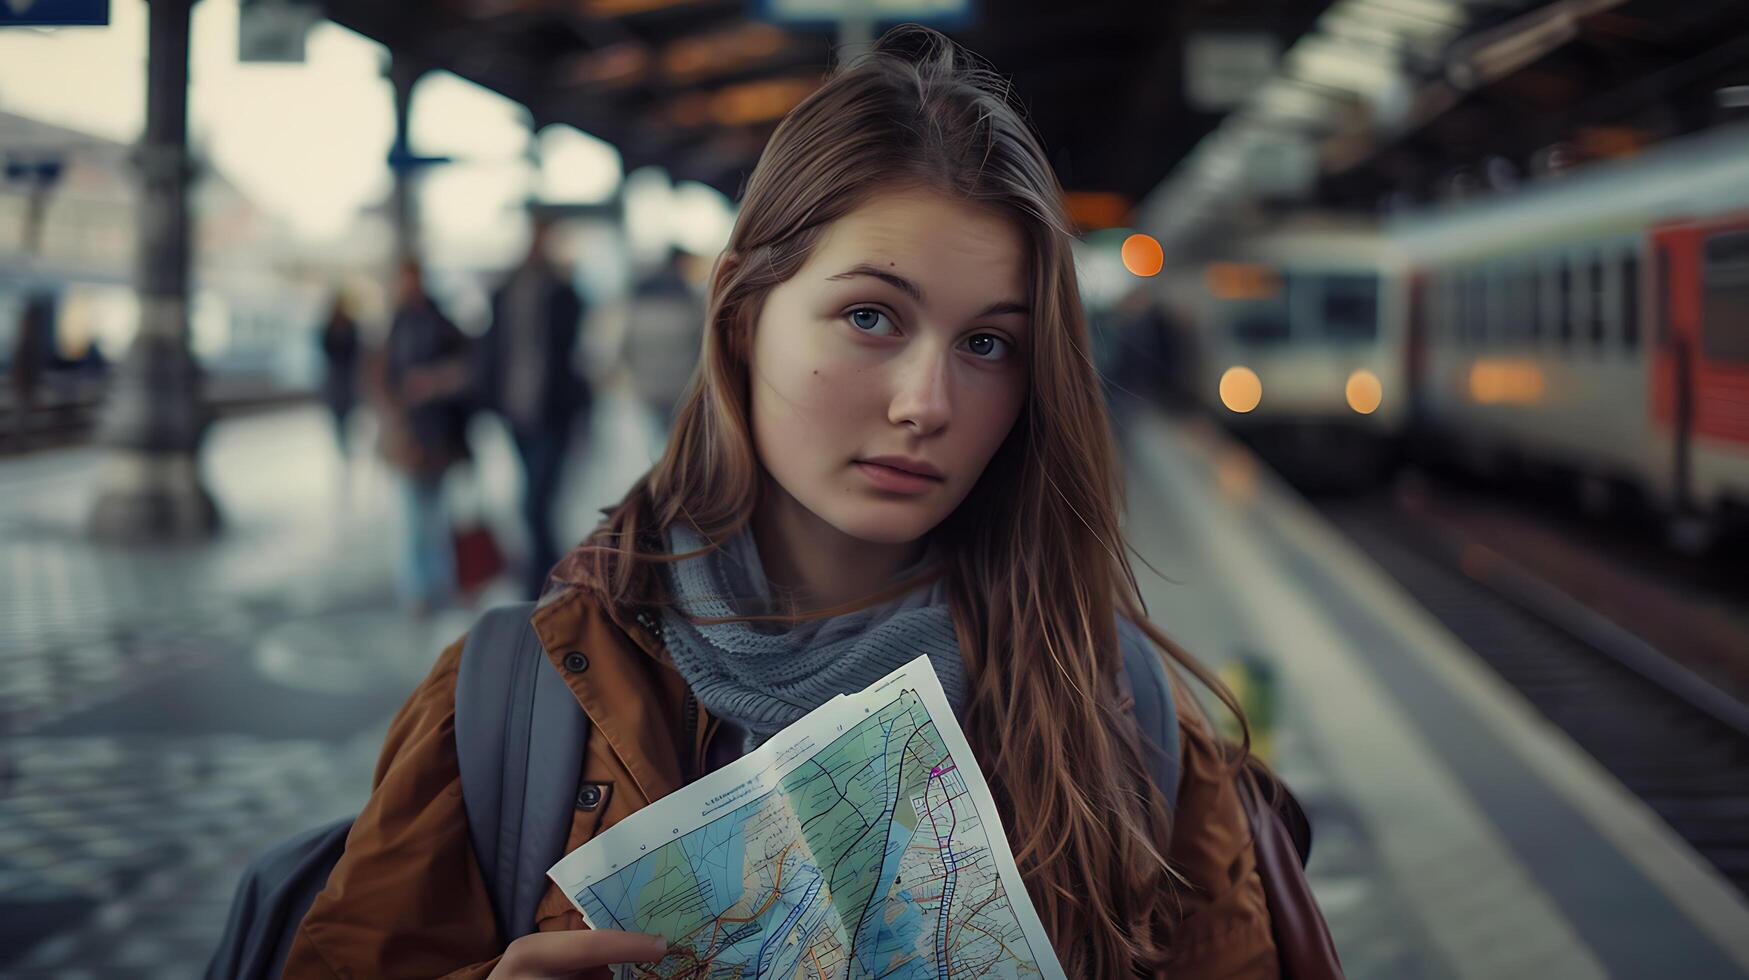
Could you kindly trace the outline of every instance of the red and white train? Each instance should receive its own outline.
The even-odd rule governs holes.
[[[1382,383],[1382,396],[1360,429],[1390,440],[1409,436],[1485,468],[1515,461],[1567,472],[1593,483],[1630,488],[1666,512],[1734,523],[1749,515],[1749,126],[1737,125],[1665,142],[1631,157],[1604,162],[1477,200],[1460,201],[1391,219],[1376,231],[1377,322],[1370,331],[1332,329],[1320,319],[1332,306],[1297,300],[1295,292],[1329,287],[1290,285],[1353,277],[1357,248],[1342,236],[1272,233],[1240,246],[1245,263],[1262,262],[1286,292],[1270,298],[1289,319],[1286,334],[1245,329],[1255,295],[1218,296],[1222,270],[1252,265],[1211,264],[1198,270],[1204,293],[1195,304],[1205,392],[1211,404],[1241,428],[1289,423],[1355,426],[1363,414],[1343,376],[1366,368]],[[1234,366],[1260,365],[1261,397],[1249,411],[1237,413],[1221,390]],[[1174,290],[1182,309],[1186,278]]]

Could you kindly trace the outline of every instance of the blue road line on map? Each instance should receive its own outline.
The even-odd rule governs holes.
[[[776,930],[767,932],[756,958],[756,976],[766,976],[770,967],[767,962],[768,953],[773,953],[771,946],[773,941],[788,935],[790,931],[809,908],[813,899],[823,887],[823,879],[816,876]]]

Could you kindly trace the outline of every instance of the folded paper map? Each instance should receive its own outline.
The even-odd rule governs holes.
[[[670,953],[661,963],[618,967],[617,977],[689,978],[1065,978],[1019,876],[987,786],[927,657],[920,658],[857,694],[835,697],[740,760],[638,811],[564,858],[548,871],[592,927],[656,933],[670,940]]]

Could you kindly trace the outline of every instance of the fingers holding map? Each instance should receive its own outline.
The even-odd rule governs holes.
[[[965,976],[1000,978],[1065,977],[1023,886],[989,791],[926,656],[856,694],[839,696],[781,732],[746,757],[639,811],[558,862],[549,872],[593,927],[651,932],[668,938],[671,952],[659,965],[619,966],[619,977],[845,979]]]

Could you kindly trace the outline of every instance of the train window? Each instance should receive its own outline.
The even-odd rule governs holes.
[[[1594,348],[1602,348],[1606,332],[1605,314],[1606,308],[1604,266],[1600,255],[1593,255],[1588,262],[1586,274],[1587,300],[1587,317],[1591,343]]]
[[[1472,268],[1467,275],[1468,313],[1465,324],[1470,346],[1481,346],[1485,337],[1488,311],[1487,298],[1487,277],[1486,270],[1479,268]]]
[[[1494,335],[1498,343],[1505,344],[1513,342],[1517,336],[1523,292],[1522,285],[1522,270],[1515,265],[1502,263],[1497,269],[1496,278],[1500,298],[1495,308],[1497,316],[1494,329]]]
[[[1376,275],[1356,274],[1335,274],[1323,278],[1322,318],[1325,337],[1335,340],[1371,340],[1377,336],[1379,279]]]
[[[1435,316],[1431,326],[1435,336],[1450,342],[1453,332],[1453,324],[1457,324],[1457,318],[1452,312],[1453,297],[1452,276],[1442,275],[1432,281],[1432,310]]]
[[[1483,325],[1483,343],[1492,342],[1497,344],[1502,337],[1504,326],[1508,317],[1505,308],[1509,284],[1504,268],[1496,263],[1484,269],[1482,275],[1487,297]]]
[[[1566,256],[1558,257],[1556,327],[1559,344],[1563,348],[1567,347],[1572,340],[1574,324],[1572,267]]]
[[[1713,234],[1704,243],[1701,306],[1702,345],[1706,358],[1712,360],[1749,361],[1749,231]]]
[[[1533,334],[1533,325],[1537,318],[1540,293],[1538,288],[1539,270],[1534,262],[1524,262],[1516,267],[1517,287],[1517,302],[1514,313],[1513,337],[1516,343],[1524,345]]]
[[[1467,272],[1463,270],[1456,270],[1449,278],[1451,319],[1449,332],[1454,346],[1462,346],[1467,336],[1468,302]]]
[[[1669,248],[1655,246],[1655,309],[1654,313],[1658,344],[1662,346],[1670,343],[1672,339],[1672,326],[1670,320],[1671,280],[1671,261]]]
[[[1621,317],[1623,346],[1631,351],[1637,347],[1639,338],[1640,304],[1639,261],[1636,253],[1630,252],[1624,255],[1621,271]]]
[[[1233,318],[1231,328],[1234,339],[1242,343],[1253,344],[1263,344],[1283,342],[1289,339],[1289,324],[1285,309],[1258,308],[1242,311]]]
[[[1463,333],[1464,298],[1461,272],[1453,271],[1445,277],[1444,288],[1446,296],[1446,316],[1445,325],[1447,338],[1454,347],[1460,345]]]
[[[1543,320],[1544,284],[1546,264],[1539,259],[1533,261],[1530,268],[1530,286],[1531,290],[1530,311],[1527,323],[1527,334],[1533,346],[1540,337]]]
[[[1303,286],[1304,278],[1283,276],[1280,289],[1272,295],[1230,301],[1225,305],[1231,312],[1229,316],[1230,332],[1235,342],[1242,344],[1264,345],[1287,342],[1292,334],[1290,300]]]

